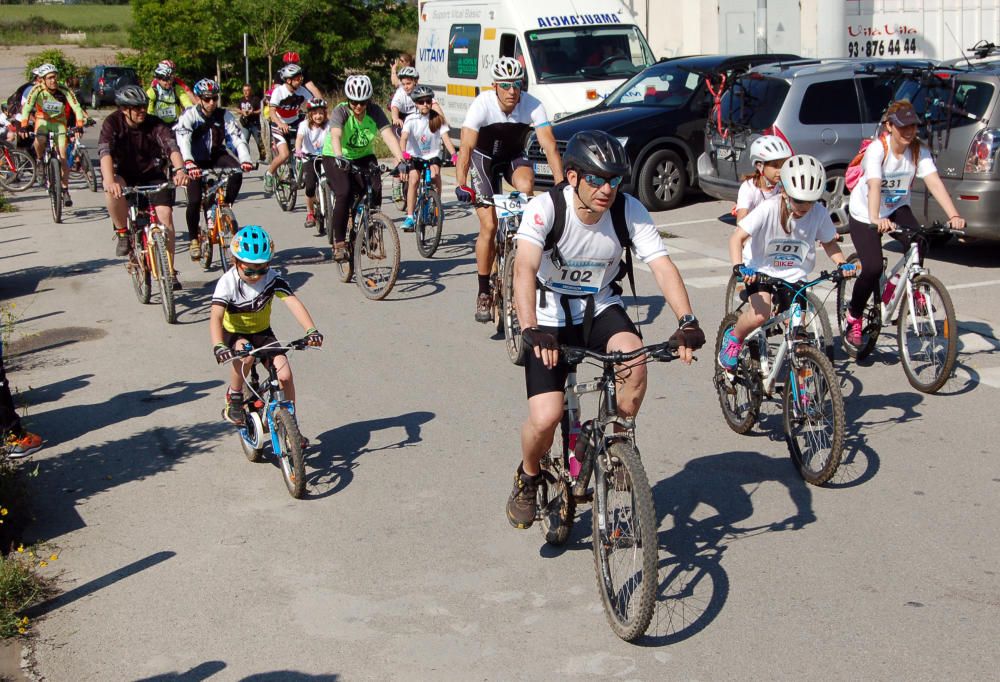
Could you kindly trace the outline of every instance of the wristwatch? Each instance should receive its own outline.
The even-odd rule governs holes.
[[[698,326],[698,320],[693,314],[689,313],[681,317],[678,321],[678,328],[683,328],[692,325]]]

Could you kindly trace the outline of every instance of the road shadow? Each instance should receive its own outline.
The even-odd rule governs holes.
[[[634,316],[634,322],[638,325],[649,325],[656,321],[656,320],[663,311],[665,306],[665,300],[662,295],[654,296],[637,296],[633,297],[629,291],[622,294],[622,299],[626,306],[627,310],[633,313],[637,311],[639,314]],[[651,338],[646,340],[647,343],[653,343],[667,340],[664,338]]]
[[[225,662],[216,660],[204,662],[184,672],[173,672],[154,675],[149,677],[137,678],[135,682],[201,682],[211,677],[225,669],[227,667]]]
[[[89,380],[94,374],[83,374],[74,377],[42,386],[32,387],[17,393],[16,402],[32,406],[32,410],[43,404],[60,400],[71,392],[85,388],[90,384]]]
[[[74,277],[80,275],[90,275],[112,266],[123,266],[123,261],[119,259],[97,258],[76,263],[59,266],[35,266],[7,271],[0,275],[0,300],[51,291],[51,289],[39,289],[40,284],[46,279]]]
[[[404,301],[429,297],[442,292],[446,288],[444,280],[454,277],[474,274],[475,258],[425,259],[416,260],[405,261],[401,263],[399,277],[386,301]],[[455,272],[455,270],[469,265],[473,266],[473,273],[467,272]]]
[[[437,417],[433,412],[417,411],[395,416],[350,423],[324,432],[316,438],[312,447],[315,452],[306,457],[308,499],[319,499],[331,496],[347,487],[353,479],[360,456],[377,452],[407,448],[422,441],[421,426]],[[369,446],[377,432],[395,428],[403,428],[406,436],[397,442],[376,446]]]

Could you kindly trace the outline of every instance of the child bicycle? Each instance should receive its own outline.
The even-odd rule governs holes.
[[[285,162],[278,166],[273,175],[273,184],[272,189],[274,197],[280,208],[285,212],[292,212],[295,207],[299,181],[297,172],[298,168],[297,160],[292,152],[288,157]],[[271,141],[272,157],[277,154],[277,146]]]
[[[305,492],[304,442],[296,422],[294,404],[286,398],[279,384],[277,373],[272,359],[277,352],[291,350],[303,350],[309,347],[304,337],[282,346],[271,344],[256,349],[246,343],[242,350],[233,350],[233,363],[247,357],[252,357],[254,361],[249,367],[241,370],[244,375],[244,399],[245,423],[239,429],[241,447],[248,460],[255,463],[264,462],[264,450],[269,441],[272,454],[279,464],[288,492],[295,498],[301,498]],[[262,383],[258,375],[257,368],[261,363],[268,371],[267,380]]]
[[[825,281],[843,282],[843,274],[839,271],[823,272],[815,280],[793,283],[756,272],[759,287],[773,292],[772,305],[776,314],[745,338],[735,368],[731,372],[717,366],[713,379],[726,423],[735,433],[746,434],[757,421],[763,399],[781,395],[784,433],[790,454],[803,478],[810,484],[821,485],[832,477],[840,464],[845,430],[845,416],[840,384],[828,359],[811,329],[805,291]],[[725,317],[720,326],[715,348],[716,356],[721,351],[726,331],[736,324],[742,305]],[[783,291],[791,293],[791,304],[781,313],[777,294]],[[784,336],[776,348],[769,345],[767,338],[779,335]]]
[[[413,215],[414,221],[414,229],[418,251],[423,257],[428,258],[432,257],[436,251],[441,239],[444,215],[441,197],[433,183],[431,172],[431,164],[422,158],[412,157],[411,162],[418,173],[418,179],[416,199]]]
[[[205,270],[210,270],[213,259],[213,247],[218,246],[220,264],[223,271],[227,271],[232,263],[228,245],[240,227],[231,208],[225,201],[225,192],[231,177],[242,172],[239,168],[201,169],[201,175],[206,178],[202,191],[202,206],[205,217],[205,226],[200,230],[198,238],[200,250],[199,262]]]
[[[400,267],[400,252],[399,237],[394,223],[378,209],[373,194],[373,178],[389,170],[384,164],[363,169],[344,157],[334,157],[338,166],[349,171],[353,182],[359,183],[362,189],[351,206],[346,241],[348,256],[346,261],[338,263],[341,281],[347,283],[354,277],[357,285],[367,299],[382,300],[389,294],[397,279]],[[332,225],[327,225],[328,238],[333,239]]]
[[[958,332],[953,303],[945,286],[922,265],[920,256],[936,238],[964,232],[939,225],[915,229],[898,226],[890,233],[910,238],[910,245],[905,253],[887,274],[888,261],[884,258],[880,284],[866,304],[863,313],[862,343],[856,347],[846,341],[846,316],[854,286],[846,281],[839,283],[837,291],[837,318],[845,351],[853,358],[863,359],[873,350],[883,327],[896,323],[898,348],[902,367],[911,386],[924,393],[936,393],[954,373],[958,348]],[[851,254],[848,262],[860,262],[857,254]]]
[[[157,218],[154,205],[148,201],[148,195],[173,187],[168,181],[159,185],[129,187],[123,188],[122,193],[128,201],[129,208],[126,228],[130,247],[125,267],[130,275],[137,299],[143,304],[149,303],[151,294],[151,281],[156,280],[160,291],[161,303],[167,324],[176,323],[176,314],[173,290],[173,265],[165,240],[165,228]]]
[[[658,526],[652,492],[636,446],[634,418],[618,416],[616,381],[624,363],[641,359],[642,363],[676,360],[676,343],[666,342],[627,352],[602,353],[572,346],[560,346],[561,356],[573,368],[567,378],[562,426],[562,445],[558,455],[551,450],[542,459],[540,465],[542,477],[537,492],[537,517],[546,543],[559,546],[566,542],[575,519],[576,503],[586,501],[585,492],[592,472],[594,476],[592,539],[598,587],[609,624],[616,635],[629,642],[646,632],[654,611],[658,581]],[[587,383],[577,383],[575,367],[587,358],[603,368],[601,377]],[[597,418],[580,423],[580,395],[599,392]]]
[[[97,192],[99,184],[96,171],[93,165],[85,144],[83,140],[83,134],[81,129],[76,133],[69,132],[67,153],[69,173],[71,178],[81,178],[92,192]],[[96,121],[89,119],[84,127],[96,126]]]
[[[481,200],[480,204],[495,207],[497,214],[497,229],[495,239],[495,255],[490,277],[493,300],[492,310],[497,332],[503,330],[508,357],[515,365],[523,366],[530,349],[522,342],[521,329],[517,316],[513,292],[516,245],[515,235],[518,229],[523,211],[530,197],[521,192],[513,191],[508,194],[494,194],[491,200]]]
[[[0,140],[0,188],[10,192],[18,192],[26,190],[36,182],[36,163],[32,152],[25,150],[19,149],[4,140]]]

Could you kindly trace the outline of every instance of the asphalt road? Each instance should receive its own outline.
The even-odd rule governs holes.
[[[538,530],[513,531],[503,510],[519,455],[518,429],[525,412],[523,378],[490,328],[474,323],[474,219],[461,207],[449,205],[443,246],[434,260],[421,259],[409,235],[403,236],[403,273],[388,301],[368,302],[353,284],[340,284],[323,242],[301,226],[305,213],[282,214],[256,177],[246,181],[236,216],[266,226],[276,239],[279,263],[327,337],[323,350],[294,354],[301,426],[314,443],[307,458],[309,499],[291,500],[274,465],[248,463],[231,428],[219,419],[226,376],[212,357],[206,318],[218,271],[204,272],[180,253],[179,323],[167,326],[157,305],[138,305],[113,243],[101,196],[77,187],[64,224],[54,226],[39,192],[13,199],[20,212],[0,215],[0,285],[19,317],[10,374],[48,446],[37,455],[35,536],[57,551],[61,596],[37,609],[31,655],[36,674],[47,680],[690,679],[996,679],[998,664],[1000,468],[997,461],[1000,303],[999,248],[987,245],[947,247],[929,265],[951,287],[963,329],[959,373],[939,396],[916,394],[906,382],[890,338],[862,368],[838,356],[849,423],[845,463],[830,487],[807,487],[789,461],[776,407],[770,405],[754,435],[737,436],[722,421],[711,379],[713,359],[707,350],[693,366],[654,366],[637,434],[660,518],[660,584],[655,620],[639,644],[622,643],[607,628],[596,588],[587,508],[580,510],[568,548],[545,548]],[[716,220],[730,207],[703,198],[657,217],[710,338],[721,320],[728,226]],[[648,340],[664,339],[675,326],[648,274],[638,273],[638,313]],[[274,326],[285,339],[299,333],[290,315],[276,302]]]

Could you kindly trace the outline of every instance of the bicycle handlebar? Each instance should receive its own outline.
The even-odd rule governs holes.
[[[633,360],[643,355],[647,355],[654,360],[668,362],[678,358],[676,352],[679,345],[674,341],[668,341],[645,346],[630,352],[615,351],[604,353],[585,348],[565,345],[559,345],[560,353],[568,364],[577,364],[585,358],[591,358],[605,364],[619,364]]]
[[[133,195],[146,195],[155,193],[162,190],[176,188],[171,182],[165,182],[158,185],[136,186],[122,188],[122,196]]]
[[[754,274],[760,286],[776,288],[783,286],[798,291],[813,287],[825,281],[830,281],[837,284],[845,278],[844,273],[838,269],[834,271],[821,271],[820,275],[816,278],[808,281],[790,282],[779,277],[771,276],[758,272]]]
[[[244,348],[240,350],[233,349],[233,353],[234,359],[271,353],[283,350],[304,350],[312,347],[306,342],[306,337],[301,338],[290,342],[284,346],[273,343],[256,348],[252,347],[249,343],[244,344]]]
[[[935,223],[929,226],[919,226],[915,228],[893,223],[894,227],[887,233],[892,235],[909,236],[929,236],[949,234],[952,235],[965,236],[965,231],[951,228],[944,224]],[[874,223],[868,223],[868,227],[878,230],[878,225]]]

